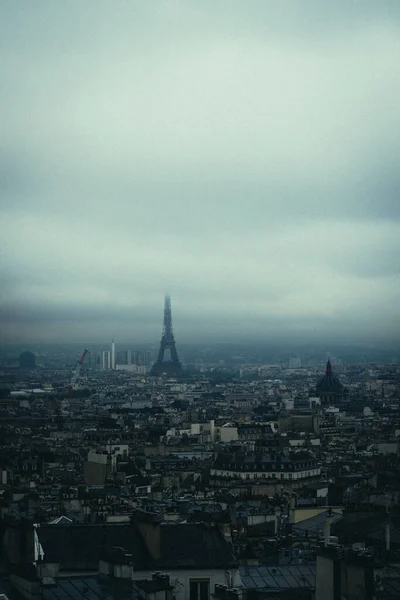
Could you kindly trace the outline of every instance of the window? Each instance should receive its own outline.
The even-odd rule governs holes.
[[[190,579],[190,593],[189,600],[209,600],[209,591],[210,583],[209,579],[196,580]]]

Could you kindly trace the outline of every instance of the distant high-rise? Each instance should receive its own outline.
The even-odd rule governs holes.
[[[149,367],[151,362],[151,352],[148,350],[144,350],[144,366]]]
[[[111,369],[111,351],[105,350],[102,351],[101,360],[101,369],[103,370],[107,370]]]
[[[289,359],[289,368],[292,369],[296,369],[301,368],[301,359],[297,357],[293,357]]]
[[[173,377],[177,377],[183,375],[183,370],[177,354],[172,324],[171,303],[170,297],[166,294],[164,306],[164,318],[162,335],[158,357],[151,370],[151,375],[159,376],[164,374]],[[165,355],[168,351],[170,355],[168,360]]]
[[[111,369],[115,370],[116,366],[116,359],[115,342],[113,337],[111,345]]]
[[[135,350],[133,351],[132,352],[132,362],[134,365],[147,367],[150,366],[151,356],[151,352],[148,350]]]
[[[125,350],[121,350],[116,352],[116,365],[124,365],[128,364],[128,355],[129,351]]]

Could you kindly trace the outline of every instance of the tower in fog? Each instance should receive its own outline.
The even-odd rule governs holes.
[[[183,369],[178,357],[173,331],[172,323],[171,302],[169,295],[165,295],[164,312],[164,318],[162,335],[158,357],[151,370],[151,375],[159,376],[164,374],[173,377],[180,377],[183,373]]]

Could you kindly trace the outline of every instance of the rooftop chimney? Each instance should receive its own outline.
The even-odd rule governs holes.
[[[324,524],[324,540],[325,544],[329,544],[331,535],[331,524],[333,520],[333,518],[331,510],[330,510]]]
[[[160,559],[160,528],[157,516],[153,513],[138,510],[134,512],[133,518],[139,529],[147,548],[153,559],[158,560]]]
[[[385,527],[385,539],[386,551],[389,552],[390,552],[390,525],[388,522]]]

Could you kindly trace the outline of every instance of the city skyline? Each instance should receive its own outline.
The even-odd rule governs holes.
[[[68,5],[39,1],[1,4],[0,23],[4,59],[0,71],[6,92],[0,101],[3,124],[0,146],[0,185],[4,259],[1,266],[0,333],[1,343],[99,342],[114,337],[122,343],[131,339],[158,344],[160,333],[160,304],[167,288],[173,298],[175,332],[179,344],[189,342],[252,340],[399,345],[400,333],[398,310],[400,233],[398,107],[400,103],[400,5],[395,2],[336,2],[333,6],[318,2],[233,2],[110,3],[94,0]]]

